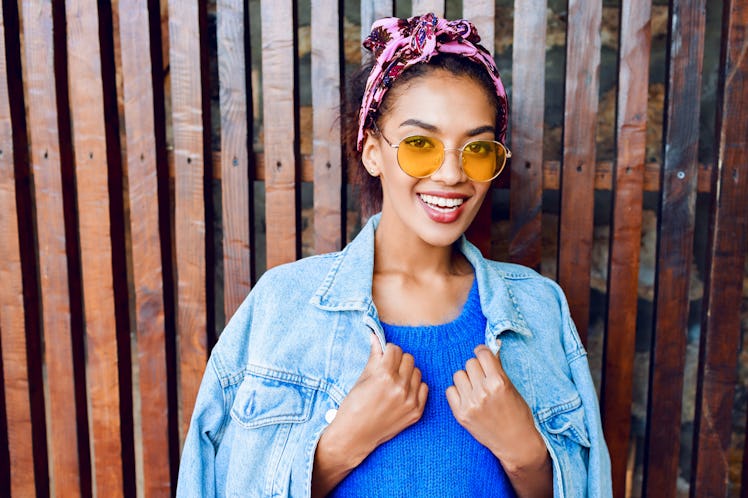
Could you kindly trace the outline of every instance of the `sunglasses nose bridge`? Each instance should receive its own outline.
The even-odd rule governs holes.
[[[432,176],[435,180],[444,182],[449,184],[453,184],[462,181],[466,178],[462,162],[462,148],[452,148],[442,147],[441,154],[441,160],[439,166]],[[448,157],[447,152],[452,151],[457,153],[453,160]]]

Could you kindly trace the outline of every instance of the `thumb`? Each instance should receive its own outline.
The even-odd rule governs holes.
[[[370,352],[370,358],[381,357],[384,353],[379,339],[375,333],[370,333],[370,343],[371,347]]]
[[[498,364],[499,370],[503,372],[503,367],[501,359],[501,347],[502,343],[501,339],[497,337],[495,341],[496,341],[497,350],[496,355],[495,355],[498,362]]]

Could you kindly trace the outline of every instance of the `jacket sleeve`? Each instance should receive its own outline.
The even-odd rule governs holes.
[[[223,389],[216,371],[213,357],[210,358],[198,394],[189,429],[184,442],[180,463],[176,496],[184,498],[191,497],[212,498],[216,496],[216,484],[215,457],[220,444],[224,426],[229,410],[226,406]]]
[[[566,300],[562,293],[563,342],[573,381],[576,386],[583,404],[585,421],[590,441],[590,446],[587,473],[587,496],[591,498],[604,497],[612,497],[611,466],[608,450],[603,435],[599,404],[597,397],[597,392],[591,376],[586,354],[570,314]]]
[[[182,498],[193,497],[214,498],[225,481],[225,470],[216,469],[216,456],[230,418],[230,412],[236,392],[237,386],[241,383],[246,365],[253,310],[257,300],[256,293],[259,283],[237,310],[222,333],[210,356],[198,393],[188,432],[185,439],[180,463],[176,496]]]

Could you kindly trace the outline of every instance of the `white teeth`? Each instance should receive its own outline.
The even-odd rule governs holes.
[[[464,198],[447,198],[424,194],[419,194],[420,198],[426,203],[433,206],[444,208],[454,208],[460,206],[464,202]]]

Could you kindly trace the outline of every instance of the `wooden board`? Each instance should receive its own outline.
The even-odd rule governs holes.
[[[0,50],[0,210],[3,214],[0,219],[0,279],[0,340],[2,355],[0,366],[2,370],[4,401],[4,422],[7,428],[7,448],[9,459],[8,475],[10,482],[8,491],[14,496],[35,496],[37,492],[29,379],[27,360],[28,351],[26,337],[26,327],[19,229],[17,215],[14,140],[14,135],[9,96],[9,74],[5,50]],[[0,38],[5,49],[5,11],[0,3]],[[1,468],[0,472],[6,473],[6,468]]]
[[[435,14],[439,17],[443,17],[445,10],[445,4],[444,0],[412,0],[412,15],[422,15],[430,12]]]
[[[723,20],[723,45],[720,75],[721,110],[718,114],[716,134],[719,140],[717,164],[722,166],[715,171],[707,259],[707,267],[701,326],[701,342],[694,436],[696,444],[692,467],[691,496],[727,496],[728,490],[733,403],[738,375],[736,366],[741,343],[740,322],[743,277],[738,269],[743,268],[748,247],[748,175],[745,166],[748,162],[748,123],[742,110],[748,99],[748,61],[745,56],[745,49],[748,42],[748,2],[732,0],[724,3]],[[748,487],[744,480],[743,487]]]
[[[614,496],[625,496],[631,422],[631,410],[637,310],[637,295],[642,216],[643,185],[646,148],[646,125],[649,73],[649,58],[651,37],[650,26],[651,0],[624,0],[622,4],[620,34],[617,118],[616,128],[617,140],[617,157],[614,170],[612,222],[608,264],[607,310],[601,395],[601,408],[605,435],[611,457]]]
[[[77,449],[79,444],[77,417],[74,354],[72,343],[71,298],[69,291],[61,164],[54,66],[54,52],[53,21],[51,3],[40,0],[22,1],[23,35],[23,58],[25,97],[30,160],[34,178],[34,194],[36,211],[40,288],[43,314],[42,321],[47,382],[46,409],[55,416],[47,420],[49,467],[52,496],[81,496],[81,478],[82,468]]]
[[[613,162],[609,161],[599,161],[595,168],[595,177],[594,184],[595,190],[611,190],[613,183]],[[551,160],[544,162],[543,175],[543,190],[558,190],[560,187],[561,167],[559,162]],[[660,189],[660,174],[662,167],[660,163],[649,162],[644,165],[644,182],[643,187],[645,192],[658,192]],[[711,191],[711,177],[713,165],[707,164],[699,164],[698,169],[697,191],[701,193],[707,193]]]
[[[478,1],[463,2],[463,8],[462,17],[471,21],[475,26],[481,38],[481,43],[493,55],[495,51],[494,43],[495,33],[495,2],[492,0],[476,0]],[[545,26],[543,26],[543,35],[545,31]],[[516,46],[516,37],[515,39],[515,48]]]
[[[672,0],[670,12],[668,66],[666,92],[666,104],[663,137],[663,164],[659,207],[654,316],[648,397],[647,423],[644,453],[643,493],[649,496],[671,498],[676,496],[680,442],[683,377],[689,304],[689,286],[693,244],[699,127],[699,107],[691,104],[700,100],[701,76],[705,14],[704,0]]]
[[[140,405],[140,432],[142,443],[142,482],[146,496],[171,496],[171,484],[169,450],[168,406],[165,323],[161,254],[159,230],[157,161],[156,152],[151,47],[147,0],[119,0],[119,29],[122,64],[122,74],[128,186],[127,201],[130,211],[130,230],[132,253],[132,275],[134,294],[134,305]]]
[[[177,287],[177,336],[179,352],[180,437],[182,441],[186,434],[208,355],[207,344],[206,235],[204,193],[204,140],[200,21],[199,3],[179,0],[169,0],[169,60],[171,79],[172,121],[174,133],[175,215],[175,239]]]
[[[559,229],[558,282],[566,293],[572,316],[582,341],[586,344],[590,301],[590,270],[593,224],[595,156],[595,134],[597,117],[600,53],[600,33],[602,6],[598,0],[570,0],[568,4],[568,19],[567,36],[563,168],[561,182],[561,203]]]
[[[86,370],[92,462],[96,493],[101,496],[123,496],[122,445],[120,430],[120,394],[113,275],[107,157],[106,129],[99,38],[99,24],[97,2],[89,0],[71,0],[65,3],[67,23],[67,44],[69,80],[69,96],[75,158],[77,199],[86,335]]]
[[[541,258],[541,228],[543,177],[543,124],[544,120],[546,21],[547,0],[515,0],[512,84],[514,88],[523,90],[513,92],[510,110],[511,124],[511,146],[513,157],[510,164],[510,177],[510,208],[511,228],[509,250],[509,260],[539,270]]]
[[[560,189],[561,163],[555,160],[544,160],[542,170],[542,182],[543,190],[556,190]],[[595,175],[594,186],[595,190],[611,190],[613,183],[613,161],[599,161],[595,166]],[[644,182],[643,187],[645,192],[658,192],[660,188],[660,176],[661,164],[649,162],[644,165]],[[698,167],[698,177],[697,190],[701,193],[709,193],[711,189],[711,176],[714,165],[701,163]],[[313,159],[309,154],[301,156],[301,182],[312,182],[314,178]],[[258,165],[264,164],[264,153],[255,153],[255,162],[258,166],[255,172],[255,180],[264,181],[265,177],[264,169]],[[499,176],[497,187],[504,188],[504,172]],[[220,153],[215,153],[215,162],[220,162]]]
[[[253,200],[250,177],[248,144],[252,141],[247,129],[251,114],[248,110],[248,100],[247,73],[248,50],[244,42],[250,38],[245,36],[244,13],[245,2],[241,0],[219,0],[217,4],[217,26],[218,66],[220,85],[221,149],[223,241],[224,289],[224,309],[227,322],[250,291],[252,279],[251,250],[253,245],[251,241],[253,214]]]
[[[298,211],[297,160],[298,148],[295,103],[296,66],[294,12],[295,2],[289,0],[279,1],[263,0],[261,4],[262,44],[264,149],[265,168],[267,247],[267,268],[296,260],[300,250]]]
[[[338,6],[338,0],[313,0],[312,5],[311,33],[312,53],[311,63],[312,79],[314,188],[314,245],[316,254],[340,250],[344,240],[343,172],[342,165],[341,134],[341,122],[339,118],[341,103],[341,35]]]

